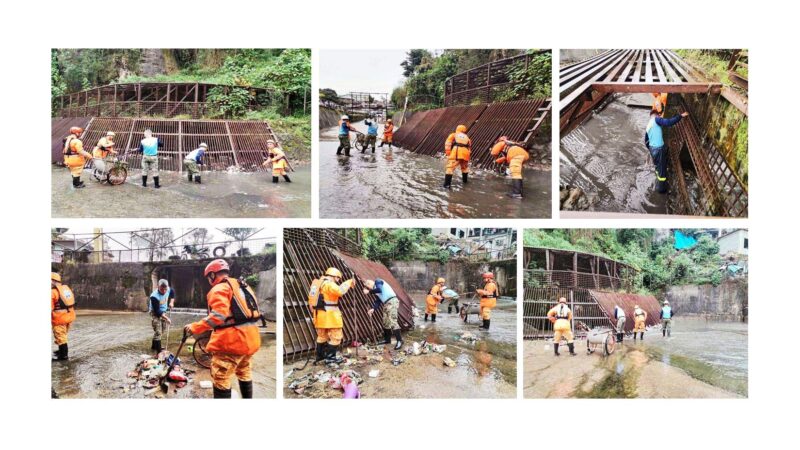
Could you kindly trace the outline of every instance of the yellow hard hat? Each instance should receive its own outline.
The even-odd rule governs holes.
[[[60,274],[55,272],[51,272],[51,280],[54,281],[59,282],[59,284],[62,280]]]
[[[340,278],[344,276],[343,275],[341,271],[333,267],[331,267],[326,270],[325,275],[329,276],[338,277]]]
[[[438,278],[437,278],[436,282],[437,284],[441,283],[445,283],[446,280],[444,278],[440,277]]]

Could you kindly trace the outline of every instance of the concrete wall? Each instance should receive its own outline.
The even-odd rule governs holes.
[[[390,271],[401,284],[406,291],[428,291],[434,283],[437,277],[444,277],[447,281],[446,285],[460,293],[473,292],[475,288],[482,287],[481,273],[489,271],[494,272],[502,296],[509,296],[516,297],[516,260],[505,260],[486,263],[473,263],[458,261],[453,261],[442,264],[438,262],[408,261],[398,261],[390,262],[387,266]]]
[[[337,125],[342,113],[341,111],[337,111],[329,108],[323,107],[319,107],[319,130],[332,127],[334,127]]]
[[[745,230],[738,230],[721,237],[717,240],[719,247],[719,255],[726,255],[731,252],[743,255],[748,255],[748,249],[744,247],[744,242],[748,237],[748,232]]]
[[[746,280],[726,280],[718,286],[708,285],[693,285],[673,286],[667,290],[666,295],[677,316],[710,315],[719,320],[741,320],[747,316],[748,294],[748,285]]]

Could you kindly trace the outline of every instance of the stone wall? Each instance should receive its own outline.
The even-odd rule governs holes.
[[[705,315],[720,320],[731,320],[738,321],[747,319],[748,297],[748,285],[746,280],[733,279],[725,281],[718,286],[708,285],[692,285],[672,286],[666,292],[666,298],[670,303],[677,316]]]
[[[516,297],[516,259],[480,263],[474,263],[463,261],[451,261],[444,264],[437,262],[411,261],[392,261],[386,266],[406,291],[428,291],[439,276],[443,277],[447,280],[446,285],[460,293],[474,292],[476,288],[483,288],[481,274],[488,271],[493,272],[500,288],[501,296],[507,296]]]

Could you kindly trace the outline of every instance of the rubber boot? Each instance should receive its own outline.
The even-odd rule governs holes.
[[[337,156],[340,155],[341,155],[342,148],[341,144],[337,149],[337,153],[336,151]]]
[[[432,314],[431,316],[431,320],[434,324],[436,321],[437,314],[436,316],[436,314]]]
[[[189,172],[188,175],[188,181],[191,182],[193,181],[193,177],[191,172]]]
[[[290,183],[291,182],[292,182],[290,178],[289,179],[288,175],[283,175],[283,177],[285,181]]]
[[[559,349],[559,345],[558,343],[554,343],[554,355],[556,356],[560,356],[560,354],[558,350]]]
[[[315,364],[325,359],[325,356],[327,348],[326,348],[328,344],[326,343],[317,343],[316,347],[316,351]]]
[[[154,187],[156,188],[160,188],[159,180],[159,176],[155,176],[153,177],[154,183]]]
[[[400,328],[392,331],[394,335],[396,340],[396,344],[394,348],[395,350],[399,350],[402,348],[403,342],[403,341]]]
[[[156,341],[157,340],[153,339],[151,341],[151,350],[156,350],[157,346],[156,348]]]
[[[452,308],[452,307],[450,304],[448,307],[448,314],[451,314]]]
[[[425,314],[424,321],[427,322],[428,320],[428,314]]]
[[[666,337],[666,329],[662,329],[662,336],[665,337]]]
[[[341,357],[337,356],[337,349],[334,345],[327,344],[327,348],[325,356],[326,362],[336,363],[339,364],[345,360]]]
[[[383,344],[388,345],[392,344],[391,343],[392,331],[393,330],[384,328],[383,331],[384,340]]]
[[[575,356],[577,355],[574,350],[574,343],[568,343],[569,352],[571,356]]]
[[[624,333],[618,333],[617,335],[619,344],[620,343],[622,343],[624,339]]]
[[[345,156],[351,156],[350,153],[350,148],[346,148],[345,151]]]
[[[252,380],[246,381],[239,380],[239,386],[241,395],[243,399],[253,399],[253,384]]]
[[[467,184],[468,182],[468,177],[469,173],[462,173],[462,180],[463,184]]]
[[[73,175],[72,180],[72,185],[73,187],[77,187],[77,181],[78,177],[74,177]]]
[[[213,387],[213,398],[218,399],[230,399],[231,397],[231,390],[229,389],[220,389],[216,387]]]
[[[83,188],[85,187],[85,183],[82,182],[80,176],[76,177],[74,177],[74,180],[75,188]]]
[[[514,179],[512,179],[512,190],[509,194],[509,197],[518,199],[522,198],[522,188],[521,184],[522,180]]]
[[[640,339],[642,342],[644,338],[644,334],[642,331],[640,334]]]
[[[143,175],[142,178],[142,185],[143,187],[147,187],[147,178],[149,178],[145,175]]]
[[[60,360],[67,360],[69,359],[68,350],[68,344],[66,343],[61,346],[60,347],[60,355],[59,353]]]
[[[195,183],[200,184],[201,184],[201,177],[200,175],[196,175],[195,178]]]
[[[633,340],[636,341],[636,337],[637,333],[635,331],[633,334]]]
[[[279,177],[275,176],[273,176],[272,179],[272,183],[278,183],[279,181]]]
[[[445,176],[445,180],[443,186],[444,188],[449,189],[451,188],[451,186],[453,175],[451,174],[446,174]]]
[[[490,326],[490,319],[484,319],[483,322],[483,327],[485,330],[489,330]]]
[[[161,342],[161,340],[154,340],[153,344],[155,352],[159,352],[164,349],[163,348]]]

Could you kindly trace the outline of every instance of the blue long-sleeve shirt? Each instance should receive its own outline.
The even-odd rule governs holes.
[[[164,147],[163,141],[159,137],[149,138],[156,141],[153,143],[150,142],[146,143],[147,138],[142,139],[139,146],[138,151],[145,156],[156,156],[158,150]]]
[[[649,121],[645,131],[645,143],[648,148],[656,148],[664,146],[663,133],[662,127],[671,127],[677,124],[682,118],[681,114],[670,118],[663,118],[656,115]]]
[[[375,295],[375,299],[373,303],[373,309],[377,309],[381,308],[384,303],[391,299],[396,297],[396,295],[392,288],[381,279],[376,279],[374,288],[368,292]]]

